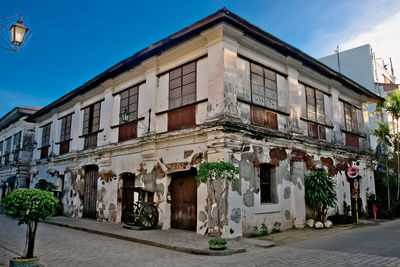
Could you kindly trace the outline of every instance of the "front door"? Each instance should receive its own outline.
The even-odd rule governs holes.
[[[197,213],[197,184],[194,177],[196,175],[194,171],[186,171],[184,172],[180,172],[172,175],[171,186],[171,227],[180,229],[191,230],[196,231]]]
[[[97,193],[97,189],[98,171],[98,167],[95,165],[90,165],[85,168],[85,172],[84,181],[85,179],[84,187],[85,191],[84,192],[84,200],[83,217],[96,219],[96,215]]]

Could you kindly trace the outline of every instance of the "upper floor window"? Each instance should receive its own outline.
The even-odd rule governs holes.
[[[60,146],[59,155],[64,154],[69,152],[69,147],[71,139],[71,128],[72,118],[72,114],[69,114],[61,119],[61,129],[60,142]]]
[[[196,101],[196,62],[191,62],[191,63],[181,66],[169,72],[169,108],[171,109],[186,105],[192,103]]]
[[[254,63],[250,63],[250,68],[251,90],[251,102],[256,105],[251,107],[252,123],[258,126],[266,127],[271,129],[278,130],[278,126],[277,113],[267,109],[277,110],[278,106],[277,81],[277,74],[271,70]]]
[[[48,156],[48,155],[50,144],[50,137],[51,127],[51,123],[47,124],[42,127],[42,141],[40,151],[41,149],[41,155],[40,157],[41,159],[49,157]]]
[[[2,164],[3,152],[3,146],[4,142],[2,140],[0,143],[0,166]]]
[[[11,146],[11,142],[12,138],[11,136],[5,140],[5,149],[4,156],[5,160],[4,163],[7,164],[10,162],[10,158]]]
[[[137,136],[137,130],[138,108],[138,100],[139,86],[135,86],[121,92],[120,97],[121,98],[120,103],[120,117],[119,136],[118,141],[124,141],[136,138]]]
[[[20,148],[21,138],[21,131],[19,132],[15,134],[14,134],[13,151],[14,155],[13,156],[13,161],[16,162],[18,160]]]
[[[195,119],[195,105],[189,105],[196,102],[196,66],[197,62],[195,61],[179,67],[169,72],[169,109],[174,109],[168,113],[168,131],[178,130],[182,128],[192,126],[196,124]]]
[[[92,148],[97,146],[97,134],[99,130],[100,122],[100,118],[101,102],[97,102],[97,103],[91,105],[85,108],[84,107],[83,128],[83,135],[85,139],[84,142],[84,149]]]
[[[313,123],[314,122],[325,124],[325,116],[324,93],[308,86],[306,86],[306,102],[307,118],[312,121],[308,123],[309,137],[316,139],[326,139],[326,133],[325,126],[319,124]]]
[[[358,133],[358,122],[357,115],[358,111],[356,107],[346,102],[342,101],[344,110],[344,123],[345,123],[344,127],[346,132],[345,131],[346,146],[348,146],[352,147],[359,148],[359,136],[355,133]]]

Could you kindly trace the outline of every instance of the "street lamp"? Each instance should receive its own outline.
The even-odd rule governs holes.
[[[12,25],[7,33],[8,41],[0,35],[0,39],[7,45],[7,47],[1,46],[0,47],[4,49],[10,50],[16,52],[19,50],[19,47],[23,47],[28,41],[32,35],[32,31],[30,29],[23,25],[22,16],[18,15],[14,15],[4,18],[0,18],[0,21],[6,21],[6,24],[0,24],[0,31],[7,31],[9,25],[13,24]],[[14,19],[18,16],[18,20]]]

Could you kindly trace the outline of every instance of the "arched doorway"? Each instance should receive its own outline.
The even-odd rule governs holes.
[[[172,174],[171,181],[170,189],[171,195],[171,227],[173,228],[189,230],[195,231],[197,222],[197,184],[195,180],[196,173],[196,169],[192,168],[191,170],[174,173]]]
[[[83,217],[96,219],[96,214],[97,194],[97,183],[99,175],[98,174],[98,166],[96,165],[89,165],[85,167],[84,184],[84,194]]]

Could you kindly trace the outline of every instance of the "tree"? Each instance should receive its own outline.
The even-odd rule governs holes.
[[[399,130],[400,108],[400,94],[398,89],[397,89],[393,91],[393,93],[387,96],[385,102],[384,107],[391,115],[392,119],[393,135],[392,137],[393,141],[392,142],[394,146],[395,144],[395,151],[397,154],[397,200],[399,200],[400,192],[400,171],[399,173],[400,168],[399,145],[399,141],[400,135]]]
[[[24,258],[33,258],[35,238],[39,220],[44,220],[55,212],[59,203],[58,199],[49,192],[38,189],[18,189],[10,192],[2,201],[1,205],[6,215],[17,219],[19,225],[23,224],[27,224],[26,245],[26,249]]]
[[[388,207],[390,210],[390,196],[389,179],[388,158],[389,153],[389,149],[392,145],[391,140],[390,128],[388,123],[382,123],[378,121],[374,121],[377,125],[377,129],[370,129],[371,134],[377,137],[377,142],[378,144],[376,148],[376,152],[378,159],[382,156],[384,161],[386,176],[387,187],[388,201]]]
[[[324,221],[327,213],[328,209],[336,206],[336,191],[335,189],[336,185],[333,179],[329,175],[328,173],[320,169],[312,171],[309,175],[305,177],[305,200],[307,204],[313,209],[314,213],[314,219],[318,221]]]
[[[217,204],[218,236],[218,238],[221,238],[221,227],[222,229],[220,214],[220,202],[223,197],[225,197],[226,187],[226,181],[237,181],[238,179],[239,170],[234,165],[230,163],[220,162],[207,162],[200,164],[196,178],[196,183],[204,183],[208,184],[212,191],[212,197],[208,193],[209,203],[213,202]]]

